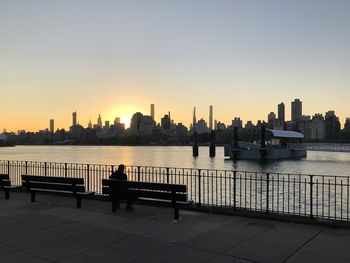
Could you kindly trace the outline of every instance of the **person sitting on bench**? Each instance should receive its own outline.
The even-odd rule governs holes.
[[[125,168],[126,167],[122,164],[121,163],[118,167],[118,169],[111,174],[110,179],[123,180],[128,180],[126,173],[124,172]],[[127,197],[127,202],[126,209],[131,209],[133,208],[132,203],[133,205],[133,201],[131,197]],[[118,208],[120,207],[120,202],[119,204],[120,198],[120,197],[117,192],[112,194],[115,195],[117,209]]]

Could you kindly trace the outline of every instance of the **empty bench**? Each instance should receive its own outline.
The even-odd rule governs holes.
[[[9,191],[12,189],[18,188],[21,186],[12,186],[11,183],[10,179],[9,174],[0,174],[0,185],[1,189],[5,191],[5,199],[9,199]]]
[[[22,187],[26,188],[31,194],[31,202],[35,202],[35,195],[37,192],[54,193],[65,195],[71,195],[76,198],[76,204],[77,208],[81,208],[81,198],[87,196],[94,195],[94,192],[90,192],[85,190],[84,182],[84,178],[70,178],[62,177],[44,176],[26,175],[22,175]]]
[[[156,183],[133,181],[127,181],[111,179],[102,179],[102,190],[103,194],[109,195],[109,197],[112,202],[112,211],[114,212],[116,209],[116,203],[119,197],[121,199],[126,199],[130,198],[133,200],[141,199],[139,200],[148,200],[166,202],[170,204],[174,209],[174,219],[177,220],[179,219],[179,205],[186,205],[191,203],[187,201],[187,190],[186,185],[172,184],[160,183]]]

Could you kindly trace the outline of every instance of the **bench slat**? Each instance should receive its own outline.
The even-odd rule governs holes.
[[[72,184],[58,184],[42,182],[38,182],[34,181],[33,183],[32,181],[29,183],[30,189],[36,188],[37,189],[45,189],[61,191],[66,191],[73,192],[74,188],[76,192],[83,192],[85,191],[85,187],[80,185],[78,185],[74,187],[73,186]],[[23,183],[22,181],[22,186],[27,188],[28,190],[28,185],[26,181],[24,181]]]
[[[22,176],[22,181],[29,180],[29,181],[53,183],[58,183],[71,184],[75,183],[77,185],[83,185],[84,183],[84,179],[82,178],[77,178],[63,177],[45,176],[24,175],[23,175]]]
[[[104,186],[108,186],[112,185],[113,187],[120,186],[124,188],[129,188],[148,189],[164,191],[170,191],[181,192],[185,193],[187,191],[186,186],[186,185],[173,184],[159,183],[141,182],[135,181],[126,181],[111,179],[103,179],[102,181],[102,185]]]

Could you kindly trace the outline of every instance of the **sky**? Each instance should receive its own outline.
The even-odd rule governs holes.
[[[277,112],[277,104],[284,102],[286,106],[286,118],[290,120],[290,102],[298,97],[303,103],[303,114],[308,115],[334,110],[342,123],[350,116],[350,1],[346,0],[197,0],[142,0],[138,1],[128,0],[58,0],[54,1],[34,0],[0,0],[0,129],[10,131],[22,129],[34,131],[49,128],[49,119],[55,119],[55,128],[67,128],[72,124],[72,111],[77,111],[79,123],[86,127],[90,119],[96,124],[99,112],[104,120],[112,121],[118,116],[127,123],[134,112],[139,111],[149,116],[151,103],[155,104],[156,120],[160,123],[160,118],[170,110],[173,121],[188,125],[192,122],[193,106],[197,107],[197,119],[203,118],[208,121],[209,105],[214,106],[214,119],[230,124],[233,117],[241,117],[242,121],[265,119],[270,111]]]

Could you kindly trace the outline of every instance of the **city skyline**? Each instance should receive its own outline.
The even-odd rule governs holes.
[[[291,115],[289,103],[297,98],[304,102],[302,110],[310,115],[335,110],[343,125],[349,115],[348,100],[350,96],[349,86],[350,37],[348,30],[350,23],[350,2],[346,1],[272,1],[192,1],[184,2],[154,1],[106,2],[102,5],[99,1],[61,1],[46,3],[31,0],[25,1],[0,1],[0,85],[1,89],[0,120],[0,130],[16,131],[22,129],[35,131],[48,127],[48,120],[55,119],[55,127],[69,128],[71,112],[79,111],[79,122],[86,126],[90,119],[94,122],[98,114],[111,121],[118,115],[126,124],[134,113],[138,111],[149,114],[149,101],[156,104],[155,118],[159,121],[163,114],[171,111],[172,119],[189,126],[192,121],[193,105],[197,107],[197,118],[208,118],[208,105],[214,105],[214,118],[228,124],[236,116],[246,121],[264,120],[270,111],[277,113],[276,105],[282,100],[286,106],[285,116],[288,120]]]
[[[162,117],[169,116],[169,121],[175,124],[179,123],[190,129],[193,125],[205,120],[205,124],[209,130],[214,130],[217,124],[218,123],[229,126],[233,124],[234,121],[238,121],[243,128],[245,125],[256,124],[263,122],[269,124],[271,118],[279,123],[274,125],[279,129],[285,129],[282,124],[287,122],[295,123],[300,120],[305,120],[310,119],[315,116],[317,117],[321,116],[326,117],[328,113],[333,112],[333,114],[337,115],[340,122],[341,128],[343,128],[345,124],[350,118],[349,116],[342,122],[339,118],[336,111],[329,109],[325,112],[306,113],[302,110],[302,106],[303,101],[299,99],[295,99],[290,103],[290,107],[285,107],[284,101],[275,105],[275,110],[265,114],[265,118],[259,119],[252,121],[252,119],[244,119],[239,116],[235,115],[227,122],[216,118],[216,115],[213,113],[214,105],[208,105],[208,112],[207,116],[197,116],[196,105],[194,108],[192,114],[192,120],[189,124],[178,121],[170,117],[171,111],[164,113],[157,113],[155,103],[149,104],[149,112],[143,112],[138,110],[132,114],[131,118],[121,118],[118,114],[110,118],[112,119],[104,118],[102,113],[98,113],[95,121],[94,118],[89,118],[88,123],[83,123],[79,121],[77,109],[71,113],[70,122],[67,127],[58,127],[56,124],[56,119],[50,118],[49,123],[47,127],[42,127],[37,130],[28,130],[24,129],[12,130],[2,129],[7,132],[28,131],[34,132],[41,131],[46,129],[52,133],[52,130],[56,131],[60,129],[68,130],[73,126],[80,125],[85,128],[94,128],[98,127],[100,128],[104,127],[107,122],[110,125],[118,123],[125,125],[126,129],[130,127],[133,115],[140,113],[145,116],[152,117],[150,118],[157,124],[162,125]],[[292,113],[296,103],[300,104],[298,111],[297,117]],[[291,112],[290,117],[286,116],[286,112]],[[159,119],[153,116],[160,116]]]

